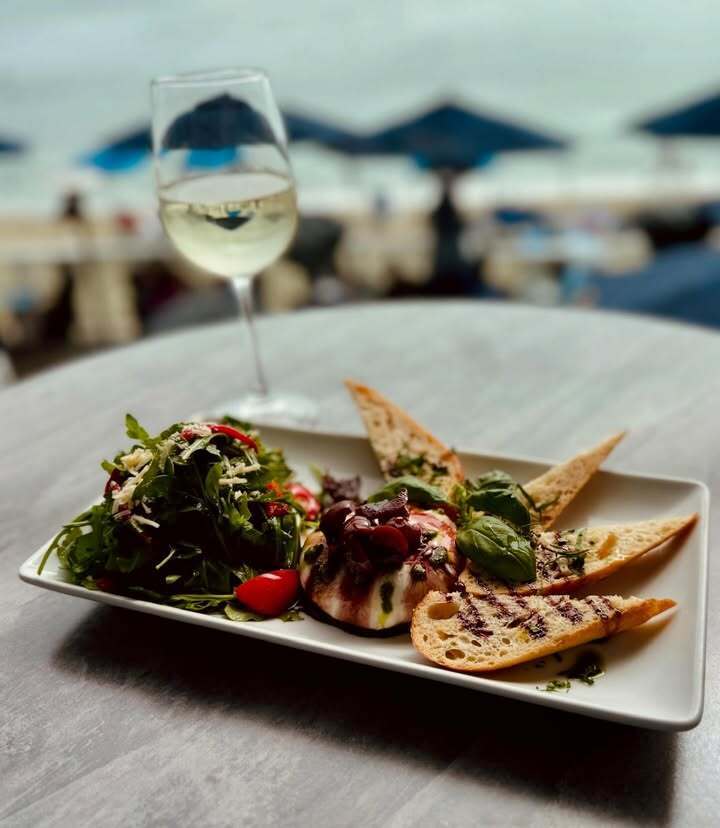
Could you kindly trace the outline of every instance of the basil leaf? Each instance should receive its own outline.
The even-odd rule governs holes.
[[[475,482],[468,482],[465,493],[464,502],[467,507],[501,517],[523,531],[528,529],[532,519],[527,498],[522,489],[506,472],[495,470],[480,476]]]
[[[479,476],[473,485],[474,488],[494,487],[495,486],[517,486],[516,482],[508,473],[498,469],[494,469]]]
[[[504,519],[519,528],[527,528],[531,522],[531,516],[529,511],[515,493],[505,488],[487,488],[480,491],[471,493],[467,499],[466,503],[474,509],[492,514]]]
[[[473,562],[495,576],[503,580],[513,582],[525,582],[534,580],[536,576],[535,565],[535,553],[529,540],[521,535],[512,527],[499,518],[489,515],[476,518],[457,533],[456,543],[459,550]]]
[[[433,507],[443,507],[452,505],[440,489],[413,476],[402,476],[391,480],[368,498],[368,502],[374,502],[391,499],[399,494],[404,488],[407,492],[409,502],[422,506]]]

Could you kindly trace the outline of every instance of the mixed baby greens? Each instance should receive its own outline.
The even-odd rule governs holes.
[[[176,423],[153,437],[128,414],[125,427],[133,446],[102,466],[110,474],[102,500],[64,526],[43,556],[39,573],[54,552],[73,582],[91,588],[127,594],[195,611],[226,609],[229,616],[246,621],[249,614],[232,605],[234,588],[263,571],[296,568],[306,511],[287,486],[291,473],[280,451],[269,449],[247,425],[226,417],[218,423]]]

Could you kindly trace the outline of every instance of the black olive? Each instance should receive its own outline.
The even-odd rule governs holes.
[[[342,529],[342,533],[345,538],[351,535],[367,535],[371,533],[372,529],[372,522],[367,518],[357,514],[355,514],[348,518],[345,522]]]
[[[333,538],[337,537],[343,527],[346,520],[353,512],[355,507],[352,501],[348,500],[344,500],[336,503],[329,507],[322,515],[319,526],[321,531],[328,537]]]
[[[387,525],[392,526],[400,530],[403,534],[407,542],[409,552],[411,553],[418,550],[422,541],[422,529],[416,524],[410,523],[406,518],[396,517],[388,521]]]

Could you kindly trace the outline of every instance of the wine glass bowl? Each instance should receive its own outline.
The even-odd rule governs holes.
[[[180,253],[195,264],[220,277],[246,280],[277,260],[287,249],[295,234],[297,226],[297,209],[294,188],[287,178],[264,171],[209,174],[183,180],[163,188],[160,194],[160,217],[166,232]]]
[[[296,232],[298,219],[297,202],[284,125],[267,76],[260,69],[235,69],[161,77],[152,81],[153,153],[161,221],[171,242],[184,257],[205,271],[228,280],[246,317],[255,372],[255,387],[251,393],[229,405],[229,412],[243,419],[307,423],[315,418],[315,404],[304,398],[270,395],[259,353],[252,318],[251,282],[259,272],[277,260],[288,249]]]

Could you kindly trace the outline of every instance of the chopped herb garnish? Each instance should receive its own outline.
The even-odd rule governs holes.
[[[427,580],[427,574],[425,568],[422,564],[418,562],[413,565],[410,572],[413,581],[423,581]]]
[[[409,452],[407,444],[397,456],[386,472],[392,477],[414,476],[431,483],[435,483],[438,479],[448,476],[448,469],[445,465],[432,462],[424,452],[413,454]]]
[[[394,590],[394,585],[392,581],[384,581],[380,587],[380,592],[382,611],[383,613],[388,614],[392,612],[393,607],[392,598]]]
[[[604,675],[604,669],[601,656],[593,651],[587,651],[580,654],[574,664],[567,670],[560,674],[572,679],[576,679],[590,686],[594,684],[596,679]]]
[[[569,680],[553,679],[546,684],[545,687],[537,687],[536,689],[542,690],[546,692],[569,691],[571,684]]]
[[[584,530],[580,530],[574,538],[574,543],[570,543],[573,540],[572,533],[556,534],[556,541],[550,541],[545,538],[541,541],[542,548],[554,555],[556,561],[563,559],[566,561],[568,567],[575,572],[579,573],[584,570],[586,556],[590,549],[590,545],[585,543],[584,538]]]
[[[428,559],[433,567],[438,567],[444,564],[448,561],[448,557],[447,550],[443,547],[433,547],[429,553]]]

